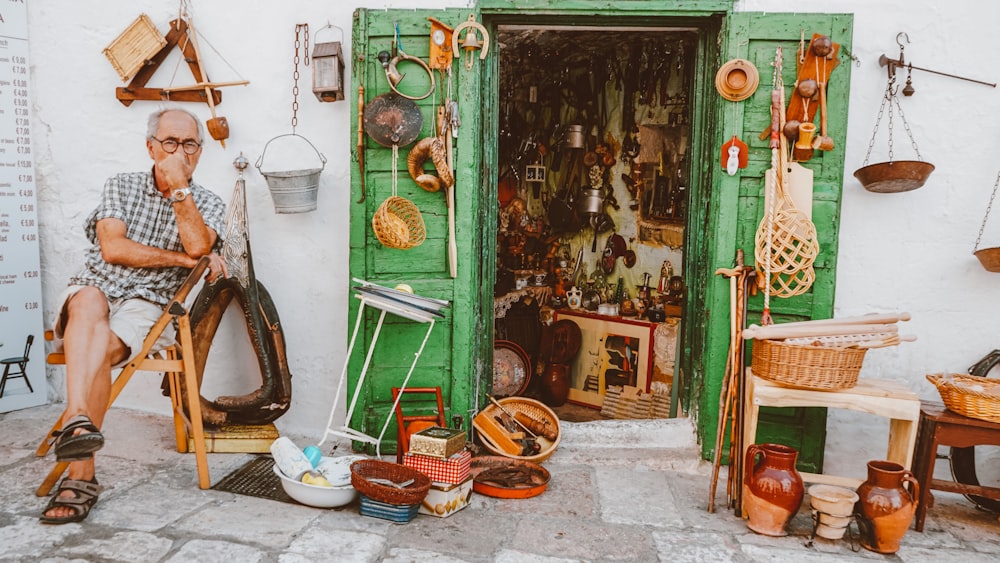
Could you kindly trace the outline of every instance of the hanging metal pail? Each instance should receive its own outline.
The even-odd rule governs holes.
[[[325,166],[326,158],[306,139],[295,133],[276,136],[268,142],[255,165],[266,180],[271,193],[276,213],[299,213],[312,211],[317,208],[318,188],[320,175]],[[276,139],[288,136],[293,136],[301,138],[316,152],[321,164],[319,168],[315,168],[281,171],[264,171],[262,167],[264,156],[270,143]]]

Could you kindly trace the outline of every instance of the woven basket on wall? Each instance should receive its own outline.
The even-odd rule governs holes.
[[[423,243],[426,237],[426,231],[422,216],[417,206],[407,199],[397,196],[391,196],[382,203],[372,218],[372,227],[377,238],[385,247],[400,249],[407,249],[415,247]]]
[[[867,349],[789,344],[774,340],[753,340],[751,368],[754,374],[766,380],[788,387],[818,390],[831,390],[848,389],[856,385]]]

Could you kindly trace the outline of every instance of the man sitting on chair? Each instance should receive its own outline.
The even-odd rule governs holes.
[[[86,220],[85,231],[92,244],[87,253],[85,267],[73,277],[61,300],[54,326],[56,335],[62,338],[66,364],[67,405],[61,430],[53,433],[57,460],[70,462],[67,476],[60,484],[40,518],[43,523],[60,524],[85,520],[102,489],[95,478],[94,453],[105,444],[100,429],[107,410],[112,382],[111,369],[127,364],[141,349],[146,336],[200,257],[208,255],[210,260],[206,278],[209,282],[228,275],[223,258],[213,251],[220,248],[225,221],[225,204],[221,198],[191,180],[202,151],[203,127],[197,117],[185,110],[173,108],[159,110],[149,117],[145,146],[154,163],[151,171],[118,174],[107,180],[98,206]],[[173,344],[173,327],[169,325],[156,345],[160,348]]]

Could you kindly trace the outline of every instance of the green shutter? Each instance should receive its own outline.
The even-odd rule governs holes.
[[[363,86],[366,104],[379,95],[391,92],[377,53],[391,50],[397,24],[399,29],[399,46],[405,53],[428,61],[431,16],[453,28],[468,19],[469,10],[356,10],[354,16],[352,78],[353,91],[345,97],[352,101],[350,143],[352,147],[350,230],[350,276],[389,286],[407,282],[419,294],[453,302],[446,319],[437,322],[407,387],[442,387],[447,421],[451,424],[453,416],[461,416],[467,428],[469,411],[475,407],[476,384],[481,378],[482,340],[491,339],[492,331],[484,330],[482,304],[492,305],[492,291],[483,290],[482,225],[487,222],[482,207],[481,94],[482,64],[467,72],[459,60],[453,66],[452,83],[461,118],[460,136],[455,142],[457,278],[450,277],[447,256],[448,226],[444,193],[429,193],[414,183],[407,172],[406,158],[412,145],[400,148],[396,171],[399,195],[419,207],[428,235],[423,245],[407,250],[385,248],[376,238],[370,222],[381,203],[392,195],[392,149],[380,146],[365,133],[363,140],[365,199],[361,204],[361,179],[356,148],[358,124],[358,86]],[[391,388],[401,385],[427,330],[428,326],[387,314],[350,427],[377,437],[392,407]],[[350,405],[380,311],[367,307],[350,360],[345,392]],[[429,83],[425,73],[413,63],[402,62],[398,70],[407,75],[398,87],[412,96],[426,93]],[[441,89],[418,103],[424,123],[418,140],[433,135]],[[348,328],[353,330],[360,302],[350,296]],[[433,401],[419,402],[406,414],[426,414],[434,409]],[[395,448],[394,421],[381,446],[384,452]]]
[[[708,253],[711,264],[704,272],[711,276],[718,267],[732,267],[737,247],[744,250],[747,264],[753,264],[754,236],[763,215],[764,173],[771,165],[768,141],[757,137],[770,121],[769,108],[775,47],[783,47],[783,80],[788,100],[795,81],[797,48],[804,32],[806,46],[814,33],[824,34],[840,45],[840,63],[831,75],[828,90],[828,134],[835,139],[835,150],[820,152],[802,165],[814,170],[813,221],[817,229],[820,253],[815,263],[816,279],[809,292],[792,298],[770,298],[771,314],[776,323],[831,317],[833,311],[851,67],[852,15],[828,14],[733,13],[725,26],[726,44],[719,65],[732,58],[748,58],[760,71],[760,86],[750,99],[736,103],[717,97],[716,114],[721,125],[715,132],[715,159],[719,159],[719,148],[735,134],[750,146],[750,165],[731,178],[716,161],[712,169],[712,193],[706,218],[707,230],[716,236]],[[699,430],[706,458],[713,452],[718,416],[718,403],[729,339],[729,282],[719,275],[705,281],[706,304],[704,374],[701,385],[695,390],[699,413]],[[763,409],[757,442],[776,441],[799,449],[801,468],[816,472],[822,469],[826,413],[825,409]],[[748,323],[758,323],[764,300],[760,294],[750,300]]]

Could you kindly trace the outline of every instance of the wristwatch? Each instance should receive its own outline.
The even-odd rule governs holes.
[[[186,188],[177,189],[172,192],[171,202],[175,203],[180,202],[184,200],[191,194],[191,189],[188,187],[184,187]]]

